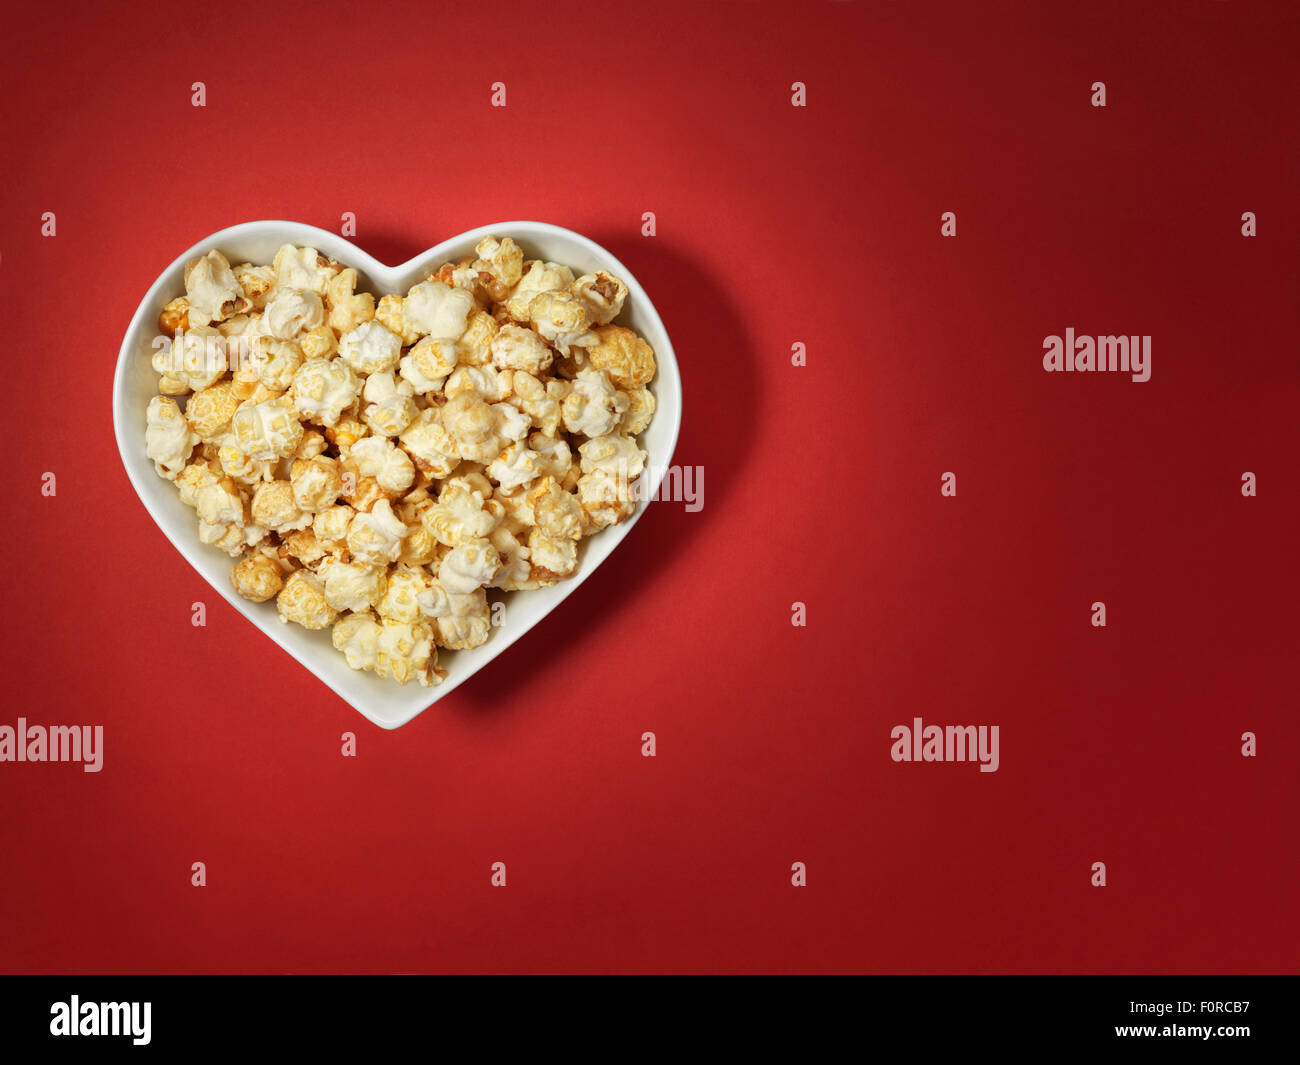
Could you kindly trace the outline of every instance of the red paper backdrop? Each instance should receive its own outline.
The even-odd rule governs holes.
[[[0,968],[9,971],[1272,971],[1297,969],[1297,601],[1296,17],[1294,5],[1209,2],[1068,5],[795,3],[382,8],[304,3],[279,15],[196,6],[169,15],[41,3],[6,24],[0,265],[6,316],[4,719],[104,725],[106,768],[0,764]],[[585,232],[623,258],[655,300],[681,360],[686,410],[676,462],[705,467],[704,511],[656,503],[618,553],[544,624],[430,712],[391,734],[369,725],[216,597],[171,548],[129,488],[112,439],[110,384],[123,329],[160,268],[203,235],[242,220],[286,217],[337,229],[342,211],[357,213],[357,244],[391,262],[491,220],[534,217]],[[1065,331],[1153,335],[1153,378],[1044,374],[1041,339]],[[889,729],[912,721],[1001,726],[1001,770],[891,762]],[[508,108],[489,107],[491,82],[507,83]],[[1088,624],[1093,600],[1107,602],[1108,628]],[[658,757],[640,757],[642,731],[658,733]],[[958,237],[940,237],[941,212],[957,212]],[[340,757],[342,732],[357,732],[359,757]],[[807,862],[808,887],[791,887],[791,862]],[[1108,863],[1108,887],[1089,885],[1093,861]],[[194,860],[207,862],[208,887],[189,886]],[[957,498],[939,496],[943,471],[958,474]],[[193,601],[208,603],[207,628],[190,626]],[[1258,733],[1258,758],[1240,756],[1245,730]],[[508,888],[488,884],[496,860],[508,864]],[[658,235],[640,236],[642,211],[657,212]],[[790,625],[792,602],[807,603],[807,629]],[[43,211],[57,212],[57,237],[40,236]],[[1240,235],[1242,212],[1257,213],[1258,237]],[[1245,470],[1258,474],[1258,498],[1240,495]],[[807,83],[807,108],[791,107],[792,82]],[[1092,82],[1106,82],[1107,107],[1090,106]],[[43,471],[58,474],[56,498],[39,493]],[[793,342],[807,344],[807,368],[790,366]]]

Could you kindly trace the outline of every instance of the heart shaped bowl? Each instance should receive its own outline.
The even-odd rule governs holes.
[[[129,479],[153,519],[175,548],[240,613],[370,721],[386,729],[397,728],[458,687],[533,628],[581,584],[623,540],[657,492],[670,463],[680,428],[682,402],[681,383],[673,348],[655,307],[630,271],[612,253],[575,232],[546,223],[522,221],[493,224],[456,236],[399,266],[385,266],[341,236],[312,226],[286,221],[254,221],[218,231],[180,254],[158,277],[143,298],[123,339],[113,385],[113,416],[118,447]],[[196,514],[181,502],[175,485],[159,476],[145,450],[146,407],[157,391],[157,376],[151,367],[152,341],[159,335],[158,318],[166,302],[184,293],[184,263],[217,247],[232,262],[270,263],[281,244],[308,245],[359,271],[358,290],[403,294],[443,262],[462,259],[487,234],[513,237],[528,258],[552,261],[571,267],[576,275],[603,270],[624,280],[630,293],[617,321],[645,337],[655,352],[659,371],[651,386],[658,402],[655,417],[639,441],[649,457],[638,488],[638,506],[629,518],[582,541],[576,573],[549,588],[505,593],[504,617],[485,644],[470,650],[439,653],[439,664],[448,674],[441,684],[426,688],[410,681],[407,685],[349,668],[342,654],[333,648],[329,630],[311,631],[280,621],[274,602],[254,603],[237,595],[229,577],[235,559],[199,541]]]

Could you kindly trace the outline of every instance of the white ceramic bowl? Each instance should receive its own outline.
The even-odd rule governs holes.
[[[143,297],[123,340],[113,386],[114,427],[122,460],[136,492],[166,537],[227,601],[330,688],[371,721],[384,728],[398,728],[460,685],[545,618],[553,608],[575,590],[624,539],[656,492],[673,455],[681,421],[681,383],[672,345],[651,301],[630,271],[605,249],[577,233],[546,223],[523,221],[497,223],[456,236],[401,265],[388,267],[336,234],[307,225],[282,221],[256,221],[229,227],[198,242],[168,265]],[[403,293],[441,262],[461,259],[486,234],[513,237],[526,255],[567,265],[577,274],[603,270],[625,280],[630,293],[618,321],[646,337],[657,355],[658,374],[651,386],[657,397],[657,413],[641,441],[649,457],[636,511],[628,520],[582,541],[576,574],[548,588],[506,594],[504,622],[482,646],[466,651],[440,653],[439,664],[449,672],[442,684],[424,689],[413,681],[405,685],[350,669],[331,643],[329,630],[314,632],[279,621],[274,602],[252,603],[235,594],[229,574],[234,561],[219,549],[199,542],[196,514],[180,501],[175,485],[159,476],[145,453],[145,411],[157,389],[157,374],[151,369],[152,341],[159,335],[157,321],[164,304],[184,292],[183,264],[215,247],[232,262],[269,263],[284,242],[313,247],[359,270],[359,290]]]

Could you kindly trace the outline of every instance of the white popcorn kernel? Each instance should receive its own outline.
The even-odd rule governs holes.
[[[415,470],[411,458],[390,440],[381,436],[371,436],[358,441],[349,448],[343,463],[345,470],[351,467],[362,478],[373,477],[382,490],[391,494],[403,492],[410,488],[415,478]]]
[[[476,257],[471,264],[471,269],[477,273],[486,273],[491,280],[488,285],[489,294],[495,301],[504,297],[521,279],[523,272],[523,252],[510,236],[499,239],[493,236],[486,236],[475,247]]]
[[[355,559],[377,565],[396,561],[401,551],[402,542],[408,531],[406,526],[393,512],[387,499],[380,499],[369,512],[357,512],[352,520],[347,535],[347,545]]]
[[[310,290],[280,287],[268,302],[264,314],[265,327],[271,336],[283,340],[289,340],[324,324],[325,318],[323,304],[320,295]]]
[[[578,447],[581,458],[581,472],[585,474],[598,470],[621,477],[629,481],[634,480],[643,471],[646,454],[631,437],[619,435],[608,435],[590,439]]]
[[[572,454],[566,441],[553,435],[544,433],[534,433],[529,438],[529,447],[539,455],[539,467],[542,475],[562,480],[572,467]]]
[[[331,557],[323,561],[318,572],[323,582],[324,596],[331,607],[340,611],[364,611],[375,605],[384,593],[386,578],[386,565],[361,562],[346,562]]]
[[[381,298],[375,310],[374,317],[391,332],[398,336],[404,348],[413,345],[420,339],[421,334],[406,316],[404,311],[405,301],[402,296],[395,294],[387,294]]]
[[[279,249],[274,261],[274,269],[276,276],[276,287],[309,290],[324,297],[329,282],[341,269],[341,265],[325,257],[310,247],[299,248],[287,243]]]
[[[389,575],[386,588],[375,606],[381,618],[407,623],[417,622],[421,617],[420,596],[433,583],[430,574],[421,567],[398,564]]]
[[[418,411],[413,395],[413,386],[406,380],[398,381],[393,373],[390,371],[369,375],[363,388],[362,396],[367,405],[361,417],[374,433],[387,437],[396,436],[407,427]]]
[[[281,622],[294,622],[309,630],[319,630],[332,626],[337,616],[337,611],[328,604],[325,596],[323,583],[318,576],[305,569],[299,569],[290,575],[276,599],[277,608]]]
[[[307,360],[295,372],[290,391],[295,408],[303,415],[323,425],[332,427],[337,423],[343,411],[356,401],[361,384],[349,364],[340,358]]]
[[[184,281],[188,303],[188,322],[190,327],[205,326],[245,312],[251,307],[251,302],[243,293],[228,261],[222,253],[214,249],[203,256],[186,264]]]
[[[447,377],[457,365],[456,343],[446,340],[436,340],[430,337],[425,337],[417,342],[400,361],[400,375],[410,383],[416,393],[423,395],[441,389]]]
[[[374,670],[377,661],[378,645],[381,628],[372,615],[368,613],[349,613],[339,619],[332,630],[332,642],[334,647],[343,653],[350,668],[359,671]]]
[[[185,467],[195,445],[199,443],[200,437],[194,432],[174,400],[156,396],[149,403],[146,414],[146,456],[152,460],[159,475],[169,480],[175,480]]]
[[[264,310],[268,297],[277,283],[273,266],[255,266],[249,262],[232,267],[233,273],[244,295],[249,299],[252,310],[259,311]]]
[[[438,281],[429,281],[413,286],[407,294],[403,306],[403,314],[412,327],[422,335],[430,336],[436,339],[457,340],[465,331],[469,314],[475,309],[473,297],[463,289],[454,288]]]
[[[452,650],[462,650],[479,646],[487,640],[491,633],[490,610],[485,590],[480,588],[468,594],[460,595],[445,593],[446,609],[434,619],[435,639],[439,646]]]
[[[303,362],[303,355],[298,345],[292,342],[263,337],[259,339],[257,344],[258,382],[266,388],[276,392],[284,392],[291,387],[296,372]]]
[[[468,319],[465,331],[455,343],[458,364],[465,366],[482,366],[488,364],[491,358],[491,343],[499,331],[499,325],[491,315],[483,311],[475,311]]]
[[[487,468],[487,475],[507,492],[535,481],[540,475],[540,457],[528,447],[524,441],[516,441],[505,449]]]
[[[585,370],[579,373],[562,405],[563,424],[569,432],[590,437],[604,436],[612,432],[628,408],[630,401],[626,395],[616,389],[602,370]]]
[[[515,370],[512,379],[512,393],[508,401],[530,417],[533,425],[547,434],[555,435],[561,420],[561,396],[557,394],[559,390],[552,390],[537,377],[523,371]]]
[[[496,433],[497,419],[492,406],[471,394],[463,393],[451,398],[441,409],[442,422],[454,443],[457,453],[461,458],[484,463],[492,461],[500,451],[500,440]]]
[[[477,541],[454,548],[441,560],[437,575],[439,583],[451,594],[467,594],[490,583],[496,578],[501,566],[501,560],[495,548],[488,541]]]
[[[431,628],[423,621],[412,624],[383,619],[378,644],[375,671],[379,676],[394,679],[404,684],[414,678],[423,686],[440,683],[441,677],[436,668],[436,650],[433,645]]]
[[[549,538],[556,540],[577,540],[582,537],[586,523],[583,510],[578,496],[565,490],[554,480],[549,478],[538,486],[530,495],[536,528]]]
[[[448,400],[463,394],[471,395],[489,402],[499,402],[508,398],[511,392],[513,376],[509,371],[498,371],[491,367],[459,366],[447,377],[443,390]]]
[[[305,528],[311,524],[312,514],[299,507],[296,501],[292,484],[283,480],[273,480],[259,484],[254,490],[251,505],[251,513],[253,522],[265,529],[282,534]]]
[[[658,406],[654,393],[647,388],[636,388],[627,392],[629,405],[618,427],[619,432],[633,436],[640,435],[649,425]]]
[[[309,459],[293,461],[290,471],[290,482],[296,504],[303,510],[315,514],[333,506],[342,490],[341,472],[337,461],[329,456],[318,455]]]
[[[627,285],[621,280],[605,272],[580,276],[571,287],[571,291],[587,308],[591,321],[597,325],[604,325],[612,322],[622,310],[628,293]]]
[[[501,571],[491,583],[493,587],[509,590],[520,588],[529,581],[531,573],[530,551],[506,525],[498,525],[490,535],[490,541],[501,559]]]
[[[293,401],[287,394],[258,403],[245,404],[232,416],[231,429],[235,444],[252,459],[266,459],[283,457],[292,453],[300,442],[303,434],[303,426],[298,420]]]
[[[538,334],[528,329],[515,325],[507,325],[499,329],[490,346],[492,362],[495,367],[502,370],[520,370],[533,375],[539,375],[551,366],[553,352]]]
[[[586,306],[579,300],[566,292],[546,292],[534,297],[529,306],[529,316],[532,327],[541,338],[549,342],[563,354],[568,355],[572,346],[589,347],[597,342],[597,336],[589,332],[591,324]]]
[[[528,265],[519,282],[511,291],[504,305],[507,315],[517,322],[526,323],[530,320],[530,306],[533,299],[542,292],[563,291],[569,289],[575,279],[571,269],[558,264],[534,260]]]
[[[445,477],[455,469],[460,461],[454,440],[443,425],[440,408],[429,408],[420,411],[399,437],[400,445],[423,474],[432,477]]]
[[[364,323],[341,337],[339,343],[340,356],[359,374],[371,374],[395,369],[399,364],[401,349],[400,339],[377,321],[372,320]]]
[[[350,525],[356,512],[351,506],[344,504],[337,504],[320,512],[313,517],[312,530],[318,543],[324,550],[336,554],[347,552],[347,536]]]
[[[534,578],[542,579],[563,577],[572,573],[577,563],[577,541],[572,539],[560,539],[547,536],[540,528],[534,528],[528,537],[528,545]]]
[[[591,473],[582,475],[577,482],[578,495],[589,525],[595,530],[620,522],[630,515],[636,506],[629,480],[601,469]]]
[[[464,546],[487,538],[498,523],[498,516],[485,508],[485,494],[472,488],[463,479],[451,479],[444,485],[435,503],[421,517],[423,527],[440,543],[452,547]]]

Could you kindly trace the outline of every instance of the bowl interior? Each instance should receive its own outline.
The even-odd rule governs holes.
[[[635,277],[611,254],[581,235],[541,222],[507,222],[485,226],[453,238],[399,266],[387,267],[336,234],[299,223],[266,221],[241,224],[211,235],[177,257],[145,295],[124,337],[115,377],[113,399],[115,430],[123,464],[139,496],[167,538],[229,603],[368,719],[384,728],[397,728],[453,690],[526,633],[580,585],[622,540],[644,511],[670,464],[681,422],[681,387],[675,356],[661,320]],[[251,603],[236,594],[228,576],[234,561],[217,548],[199,543],[196,515],[182,503],[174,485],[157,475],[145,452],[145,410],[157,390],[157,377],[150,365],[158,317],[168,300],[184,293],[184,263],[216,247],[232,262],[270,263],[283,243],[311,246],[359,270],[359,288],[377,293],[404,292],[440,263],[470,255],[475,244],[486,234],[513,237],[528,258],[546,259],[569,266],[577,274],[604,270],[622,278],[630,288],[627,303],[617,321],[644,336],[655,351],[659,371],[651,387],[657,398],[656,416],[639,441],[649,456],[636,510],[628,520],[582,541],[576,574],[549,588],[504,594],[500,623],[484,646],[465,651],[439,651],[439,665],[449,673],[441,684],[426,689],[412,682],[404,685],[351,669],[331,644],[329,630],[314,632],[280,622],[273,602]]]

